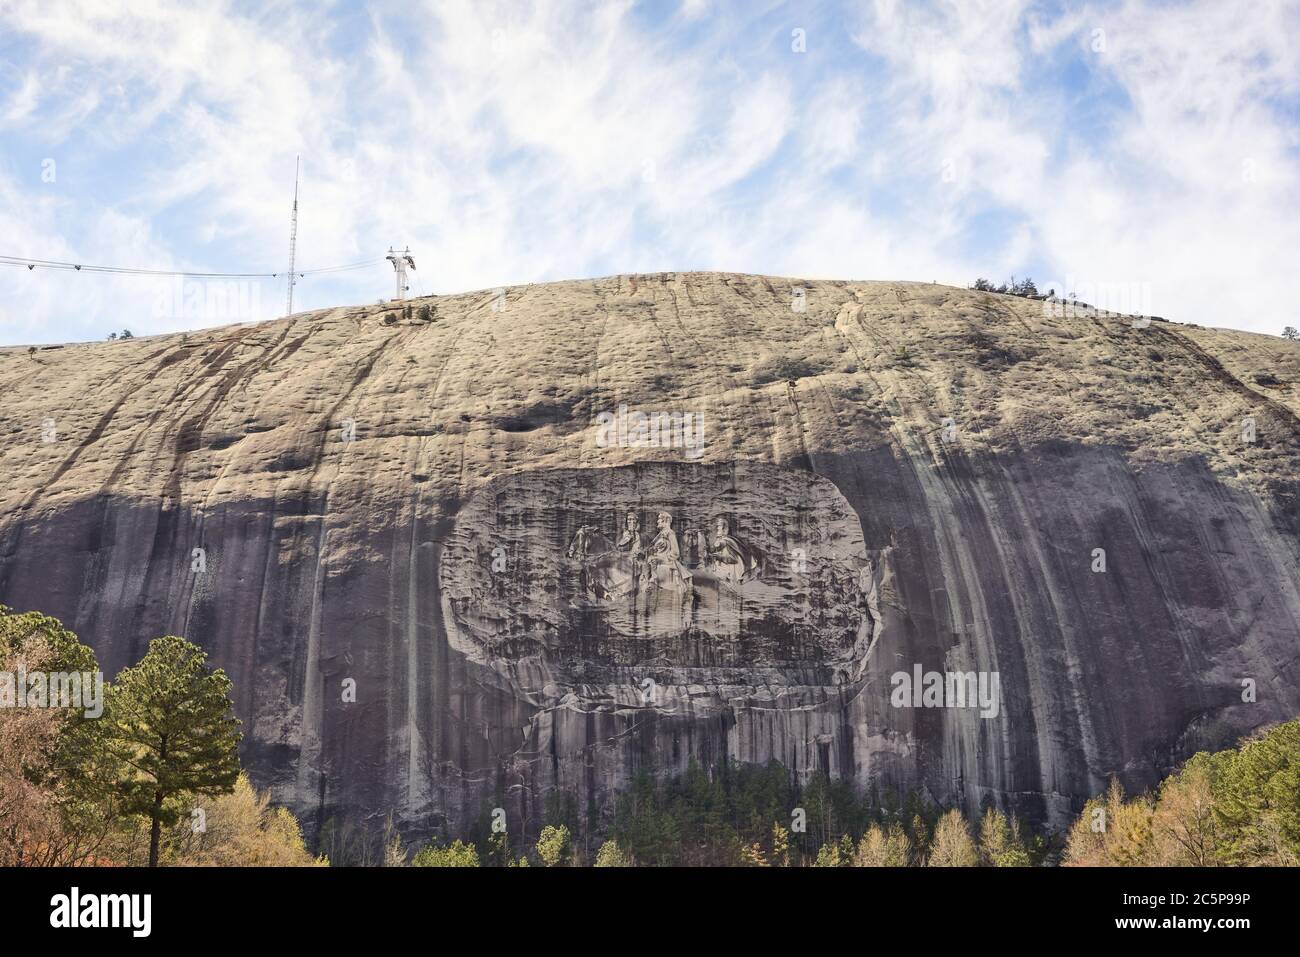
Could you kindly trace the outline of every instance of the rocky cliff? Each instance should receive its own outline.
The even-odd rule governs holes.
[[[263,324],[108,343],[0,350],[0,603],[55,614],[95,647],[109,675],[140,657],[150,637],[176,632],[204,645],[233,678],[253,777],[316,826],[331,817],[373,825],[391,810],[407,837],[462,831],[488,806],[504,806],[512,829],[536,830],[548,792],[558,787],[599,808],[640,768],[668,772],[696,760],[767,761],[975,807],[987,800],[1055,825],[1117,773],[1130,788],[1149,785],[1187,754],[1300,712],[1300,346],[1270,337],[1146,320],[937,285],[795,280],[720,274],[660,274],[547,284],[432,299],[433,322],[381,306],[321,311]],[[948,684],[932,699],[905,684],[932,671]]]

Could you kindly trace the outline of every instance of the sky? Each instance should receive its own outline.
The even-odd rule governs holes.
[[[1275,334],[1300,316],[1300,0],[1066,3],[1001,0],[823,3],[443,0],[363,3],[0,0],[0,256],[199,272],[281,273],[279,279],[185,280],[0,266],[0,345],[98,339],[124,328],[141,335],[283,316],[295,159],[302,156],[297,269],[371,262],[363,268],[306,276],[296,284],[294,312],[393,297],[388,247],[411,247],[413,296],[625,273],[712,270],[810,278],[935,281],[957,285],[1019,277],[1111,309]]]

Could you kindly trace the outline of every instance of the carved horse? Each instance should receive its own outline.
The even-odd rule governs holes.
[[[587,594],[601,600],[624,596],[635,590],[640,566],[639,556],[631,552],[620,552],[615,544],[594,526],[584,525],[577,530],[567,550],[568,557],[582,563],[582,578]]]

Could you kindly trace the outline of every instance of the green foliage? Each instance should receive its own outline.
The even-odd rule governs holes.
[[[970,288],[981,291],[1025,297],[1031,297],[1039,294],[1036,286],[1032,279],[1026,278],[1018,282],[1013,275],[1009,283],[1005,283],[995,286],[989,281],[983,278],[978,278]]]
[[[204,827],[196,832],[191,815],[185,814],[172,827],[160,857],[165,866],[214,866],[237,867],[264,866],[289,867],[326,866],[326,858],[316,858],[306,849],[299,823],[287,809],[270,806],[270,795],[254,788],[246,775],[241,772],[231,793],[209,798],[186,797],[184,804],[202,808]],[[139,853],[128,847],[118,858],[125,864],[142,863]]]
[[[1210,782],[1216,823],[1222,830],[1221,842],[1216,855],[1222,864],[1269,864],[1294,866],[1300,862],[1300,719],[1295,719],[1252,739],[1235,751],[1220,752],[1209,759]]]
[[[44,645],[45,655],[38,664],[28,662],[29,669],[39,669],[48,672],[94,672],[98,670],[94,651],[82,644],[75,634],[67,629],[56,619],[38,612],[19,613],[0,604],[0,657],[6,657],[25,648],[34,640],[39,639]]]
[[[642,865],[670,865],[682,862],[681,846],[682,824],[679,818],[683,812],[672,794],[667,792],[649,773],[642,771],[633,781],[628,791],[617,798],[613,834],[621,846],[627,848],[633,860]]]
[[[613,837],[638,865],[735,865],[749,861],[745,852],[752,844],[768,842],[774,822],[789,822],[795,801],[789,772],[776,761],[763,766],[725,762],[708,772],[692,759],[683,775],[663,782],[644,772],[636,777],[629,789],[615,801]]]
[[[873,793],[860,794],[847,782],[816,773],[801,790],[795,787],[790,771],[775,760],[765,765],[721,764],[707,772],[693,761],[680,777],[660,781],[643,772],[616,801],[612,838],[635,865],[670,866],[802,866],[821,861],[821,866],[846,866],[857,862],[863,851],[859,841],[876,825],[881,848],[870,847],[867,856],[872,866],[895,866],[923,862],[930,826],[940,812],[912,793],[899,810],[892,798],[883,808]],[[792,827],[794,809],[801,809],[805,829],[799,832]],[[898,825],[908,814],[913,820],[911,834]],[[908,860],[915,852],[921,859]]]
[[[772,830],[770,860],[771,866],[790,867],[790,832],[779,823],[773,823]]]
[[[1281,334],[1283,338],[1292,341],[1300,340],[1300,334],[1294,326],[1285,326]]]
[[[551,867],[563,866],[569,862],[572,854],[571,837],[568,827],[563,825],[547,825],[541,832],[536,848],[538,858],[544,866]]]
[[[116,687],[105,687],[102,717],[83,694],[82,708],[0,709],[0,751],[7,759],[0,767],[0,863],[40,865],[144,864],[166,859],[167,864],[314,865],[328,863],[307,853],[298,820],[238,775],[237,724],[231,713],[228,678],[207,668],[202,650],[177,637],[152,641],[148,654],[136,667],[123,670]],[[20,613],[0,605],[0,672],[17,660],[29,670],[100,675],[94,653],[56,619],[36,612]],[[206,815],[204,829],[193,828],[196,807]]]
[[[445,847],[434,844],[425,845],[414,857],[411,863],[412,867],[480,867],[477,849],[472,845],[457,840]]]
[[[556,790],[550,792],[546,797],[544,804],[544,819],[546,824],[565,827],[571,834],[579,832],[579,812],[575,796],[567,792]]]
[[[1070,865],[1293,866],[1300,864],[1300,718],[1254,736],[1235,749],[1195,755],[1163,783],[1155,796],[1144,795],[1128,801],[1115,780],[1105,794],[1089,801],[1068,835],[1064,862]]]
[[[231,792],[239,773],[237,746],[241,737],[229,695],[231,684],[224,671],[210,669],[202,649],[180,637],[168,636],[152,640],[148,652],[139,664],[120,673],[110,693],[107,715],[108,732],[114,753],[131,770],[119,784],[125,812],[149,817],[152,823],[150,866],[156,866],[161,826],[174,824],[179,811],[169,799],[181,794],[214,795]]]
[[[606,840],[600,846],[594,863],[595,867],[631,867],[631,861],[614,840]]]
[[[1021,839],[1019,824],[1016,820],[1008,820],[1007,816],[997,808],[989,807],[981,820],[979,835],[979,862],[986,866],[1003,867],[1031,866],[1031,858]]]
[[[925,815],[914,808],[907,829],[907,834],[912,850],[912,858],[911,863],[916,866],[923,865],[926,861],[930,846],[932,829]]]
[[[0,751],[5,752],[5,766],[0,771],[0,862],[12,864],[65,865],[92,862],[111,829],[118,766],[104,736],[104,724],[96,713],[93,686],[100,677],[95,654],[55,618],[36,612],[19,613],[0,604],[0,670],[7,670],[20,660],[28,671],[82,675],[82,707],[32,710],[5,708],[0,714]]]
[[[848,835],[844,835],[837,841],[829,841],[821,846],[814,861],[813,866],[818,867],[844,867],[853,866],[855,850],[852,838]]]
[[[434,315],[432,308],[427,304],[422,304],[416,312],[416,320],[423,323],[428,323],[433,321]]]

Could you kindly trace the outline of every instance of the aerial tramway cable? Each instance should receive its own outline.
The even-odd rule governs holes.
[[[120,275],[175,276],[202,279],[274,279],[287,273],[261,272],[234,273],[176,270],[163,270],[89,264],[0,255],[0,265],[24,266],[30,270],[37,268],[69,270]],[[301,278],[305,276],[331,274],[374,266],[386,260],[381,258],[354,263],[337,265],[305,270],[295,270],[295,275]]]

